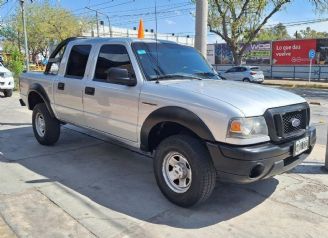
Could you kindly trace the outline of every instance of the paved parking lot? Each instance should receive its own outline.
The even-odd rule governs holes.
[[[153,174],[151,158],[121,147],[96,134],[69,126],[63,127],[60,140],[55,146],[45,147],[38,144],[34,138],[31,127],[31,113],[25,108],[19,106],[17,93],[11,98],[0,98],[0,237],[158,237],[285,237],[328,237],[328,175],[321,170],[324,160],[328,115],[328,91],[297,89],[295,92],[306,97],[310,101],[321,102],[320,106],[312,105],[312,122],[318,127],[318,143],[310,157],[302,164],[290,172],[267,180],[248,185],[235,185],[219,183],[212,196],[205,204],[191,209],[183,209],[169,203],[162,195],[157,187]]]

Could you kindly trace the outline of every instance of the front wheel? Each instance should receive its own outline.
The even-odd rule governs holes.
[[[60,125],[59,121],[51,116],[45,104],[41,103],[36,105],[33,110],[32,119],[33,129],[35,137],[40,144],[45,145],[51,145],[55,144],[58,140],[60,135]]]
[[[251,82],[249,78],[244,78],[243,81],[244,82],[250,83]]]
[[[177,205],[184,207],[189,207],[206,200],[211,195],[216,183],[216,172],[208,151],[201,141],[192,137],[184,135],[176,135],[167,138],[161,142],[156,151],[154,161],[154,170],[157,183],[160,189],[166,198]]]

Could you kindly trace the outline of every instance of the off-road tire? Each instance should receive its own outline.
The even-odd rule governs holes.
[[[51,145],[55,144],[58,140],[60,135],[60,123],[56,118],[52,117],[44,103],[40,103],[42,104],[38,104],[34,107],[32,117],[32,121],[33,129],[35,137],[40,144],[43,145]],[[39,113],[43,116],[45,124],[45,131],[43,136],[39,135],[36,128],[36,117]]]
[[[153,163],[156,180],[161,191],[168,200],[177,205],[184,207],[189,207],[200,203],[206,200],[211,195],[216,183],[216,171],[214,167],[208,151],[206,147],[201,140],[185,135],[174,135],[163,140],[156,149],[155,156]],[[166,155],[171,152],[177,152],[183,155],[187,159],[192,171],[191,182],[189,189],[183,193],[177,193],[170,188],[165,180],[163,172],[163,162]]]

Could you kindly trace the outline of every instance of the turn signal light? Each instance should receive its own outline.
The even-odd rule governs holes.
[[[232,121],[230,127],[230,132],[241,132],[241,122],[236,120],[237,121]]]

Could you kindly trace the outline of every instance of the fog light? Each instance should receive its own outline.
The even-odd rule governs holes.
[[[264,166],[262,164],[258,164],[252,168],[249,175],[250,178],[256,178],[260,176],[260,174],[261,176],[264,170]]]

